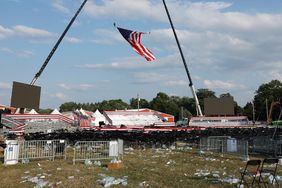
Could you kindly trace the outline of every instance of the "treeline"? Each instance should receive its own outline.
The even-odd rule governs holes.
[[[183,117],[188,117],[196,114],[195,102],[193,98],[186,97],[172,96],[168,96],[166,93],[160,92],[150,101],[148,101],[145,99],[139,98],[139,108],[148,108],[159,111],[174,115],[176,120],[181,119],[183,115]],[[131,98],[129,104],[125,102],[120,99],[106,100],[101,101],[103,102],[89,103],[84,103],[66,102],[60,106],[60,111],[64,112],[65,111],[71,111],[75,109],[79,109],[81,108],[87,110],[94,111],[98,108],[100,111],[109,110],[115,110],[134,109],[138,109],[138,98]],[[214,92],[207,89],[199,89],[197,93],[201,107],[203,108],[203,104],[204,98],[211,97],[216,97]],[[241,114],[242,110],[240,106],[239,107],[235,101],[235,108],[236,114]],[[220,95],[220,97],[225,96],[231,96],[229,93]]]
[[[254,101],[248,102],[244,107],[239,106],[235,100],[234,103],[234,107],[235,115],[247,115],[251,121],[253,118],[253,102],[255,107],[255,116],[256,120],[265,121],[267,120],[266,109],[266,100],[269,107],[273,101],[279,101],[282,96],[282,83],[278,80],[272,80],[271,82],[261,85],[255,93]],[[139,99],[139,108],[148,108],[170,114],[175,116],[176,120],[196,114],[195,102],[193,98],[186,97],[172,96],[168,96],[166,93],[160,92],[150,101],[145,100],[147,99]],[[69,102],[63,103],[60,107],[60,112],[76,110],[82,108],[86,110],[93,111],[97,109],[101,111],[108,110],[115,110],[134,109],[138,108],[138,98],[131,98],[129,104],[121,100],[122,99],[105,100],[101,102],[91,103],[83,103]],[[208,89],[198,89],[197,94],[201,108],[204,112],[204,98],[213,97],[217,97],[214,92]],[[272,116],[274,120],[278,119],[281,112],[281,105],[277,105],[273,107]],[[223,93],[218,97],[233,96],[229,93]]]

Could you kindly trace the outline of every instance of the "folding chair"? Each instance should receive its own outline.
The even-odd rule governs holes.
[[[254,184],[254,182],[256,182],[260,188],[259,178],[257,181],[256,178],[257,177],[259,177],[260,172],[260,168],[261,160],[249,160],[246,165],[244,170],[240,172],[241,174],[241,180],[239,186],[239,188],[241,184],[246,184],[248,188],[249,186],[248,179],[251,179],[251,188]]]
[[[266,188],[268,183],[270,183],[273,187],[274,185],[274,179],[275,181],[275,186],[276,184],[278,188],[279,186],[279,184],[276,178],[277,167],[279,162],[279,159],[277,158],[265,158],[262,163],[262,164],[260,172],[259,182],[262,182]],[[264,177],[265,175],[272,176],[273,176],[273,178],[271,182],[267,181]]]

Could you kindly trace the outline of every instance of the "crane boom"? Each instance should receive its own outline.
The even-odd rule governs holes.
[[[88,0],[84,0],[83,2],[77,11],[74,16],[69,23],[60,37],[49,54],[46,59],[45,61],[38,72],[35,75],[33,79],[30,84],[30,85],[34,85],[35,83],[42,73],[50,60],[53,55],[61,42],[67,32],[71,26],[82,9],[87,1]]]
[[[181,48],[177,35],[172,22],[168,9],[166,5],[165,0],[163,0],[163,2],[168,18],[176,40],[177,45],[179,49],[180,54],[185,68],[187,76],[188,76],[189,82],[189,87],[191,88],[193,96],[195,100],[197,115],[202,116],[203,116],[201,108],[199,104],[198,98],[196,94],[195,88],[193,84],[192,79],[189,72],[188,67],[186,63],[186,61]]]

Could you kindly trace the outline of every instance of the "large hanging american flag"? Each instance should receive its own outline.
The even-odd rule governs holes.
[[[141,44],[140,39],[141,41],[141,35],[145,33],[141,32],[138,32],[125,29],[117,27],[117,28],[121,34],[130,44],[137,53],[145,57],[147,61],[153,61],[155,58],[152,52]]]

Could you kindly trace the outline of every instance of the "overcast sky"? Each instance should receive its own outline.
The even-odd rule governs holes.
[[[58,108],[62,103],[71,101],[83,103],[114,99],[121,99],[127,102],[138,94],[142,98],[150,100],[160,91],[172,95],[192,97],[187,76],[171,29],[161,0],[88,0],[85,7],[72,26],[36,84],[42,87],[40,108]],[[217,96],[223,93],[230,92],[241,106],[252,100],[255,92],[262,83],[266,83],[274,79],[282,80],[282,0],[274,0],[192,1],[186,0],[166,0],[175,27],[196,89],[205,88],[215,91]],[[10,105],[11,92],[13,81],[30,83],[34,76],[38,71],[66,26],[80,5],[82,1],[78,0],[0,0],[0,104]],[[132,30],[147,32],[142,38],[141,42],[155,54],[156,60],[152,62],[148,62],[136,53],[122,37],[113,25],[114,21],[120,27]]]

